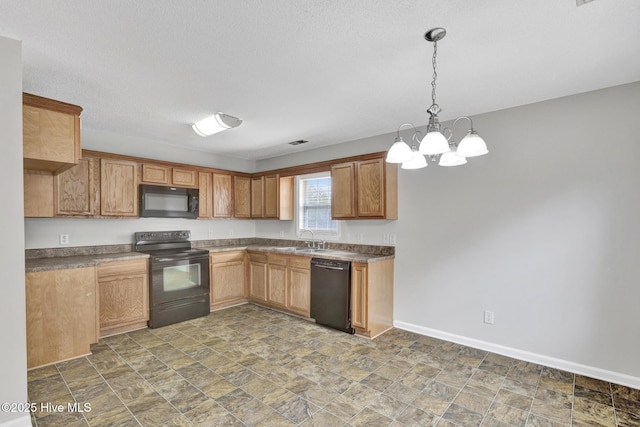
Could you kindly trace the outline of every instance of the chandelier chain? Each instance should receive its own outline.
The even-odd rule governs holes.
[[[437,64],[436,60],[437,52],[437,41],[434,41],[433,44],[434,47],[432,59],[433,72],[433,76],[431,84],[432,88],[432,105],[436,105],[436,83],[437,75],[436,68]]]

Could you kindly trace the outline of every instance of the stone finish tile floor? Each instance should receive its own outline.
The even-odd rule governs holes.
[[[396,329],[387,332],[373,341],[320,327],[308,321],[249,304],[214,312],[205,317],[157,329],[146,329],[103,339],[93,347],[90,356],[30,371],[28,385],[29,399],[39,409],[31,414],[33,426],[305,426],[461,426],[465,427],[482,426],[640,426],[640,390],[577,375]],[[67,405],[75,402],[82,411],[69,411]],[[53,412],[57,405],[62,405],[62,412]]]

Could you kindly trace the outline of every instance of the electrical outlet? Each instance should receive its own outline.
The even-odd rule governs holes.
[[[228,232],[228,236],[231,237],[235,236],[234,235],[234,231],[230,229]]]
[[[356,233],[356,238],[357,242],[363,242],[364,240],[364,234],[362,233]]]
[[[485,310],[484,313],[484,323],[489,324],[494,324],[494,313],[493,311]]]
[[[284,231],[280,231],[279,233],[279,237],[282,238],[284,237]]]
[[[390,237],[389,233],[383,233],[383,241],[385,244],[389,244],[390,242]]]
[[[67,234],[60,234],[59,237],[59,241],[60,245],[68,245],[69,243],[69,235]]]
[[[210,238],[214,238],[215,236],[215,234],[214,229],[209,229],[208,232],[208,237]]]
[[[389,242],[391,244],[396,244],[397,238],[397,237],[396,233],[392,233],[391,235],[390,233]]]

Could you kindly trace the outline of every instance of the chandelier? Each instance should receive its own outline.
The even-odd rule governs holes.
[[[428,166],[426,155],[433,162],[438,161],[439,166],[455,166],[467,163],[467,158],[483,155],[488,153],[486,144],[473,127],[473,123],[470,117],[462,116],[455,119],[450,128],[440,129],[438,114],[442,111],[436,102],[436,84],[437,74],[436,70],[437,42],[445,37],[447,31],[443,28],[434,28],[426,32],[425,39],[433,44],[433,54],[432,58],[433,76],[431,84],[432,88],[432,104],[427,110],[430,116],[425,137],[420,141],[418,132],[412,123],[404,123],[398,127],[396,140],[387,153],[386,161],[390,163],[401,163],[401,169],[418,169]],[[453,140],[453,129],[460,120],[468,120],[469,128],[466,134],[458,144]],[[400,135],[400,131],[405,125],[413,128],[414,132],[410,147]]]

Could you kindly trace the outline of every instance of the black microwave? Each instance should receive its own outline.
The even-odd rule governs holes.
[[[141,184],[139,193],[140,195],[140,217],[182,218],[195,219],[199,216],[199,189],[165,186],[161,186]]]

